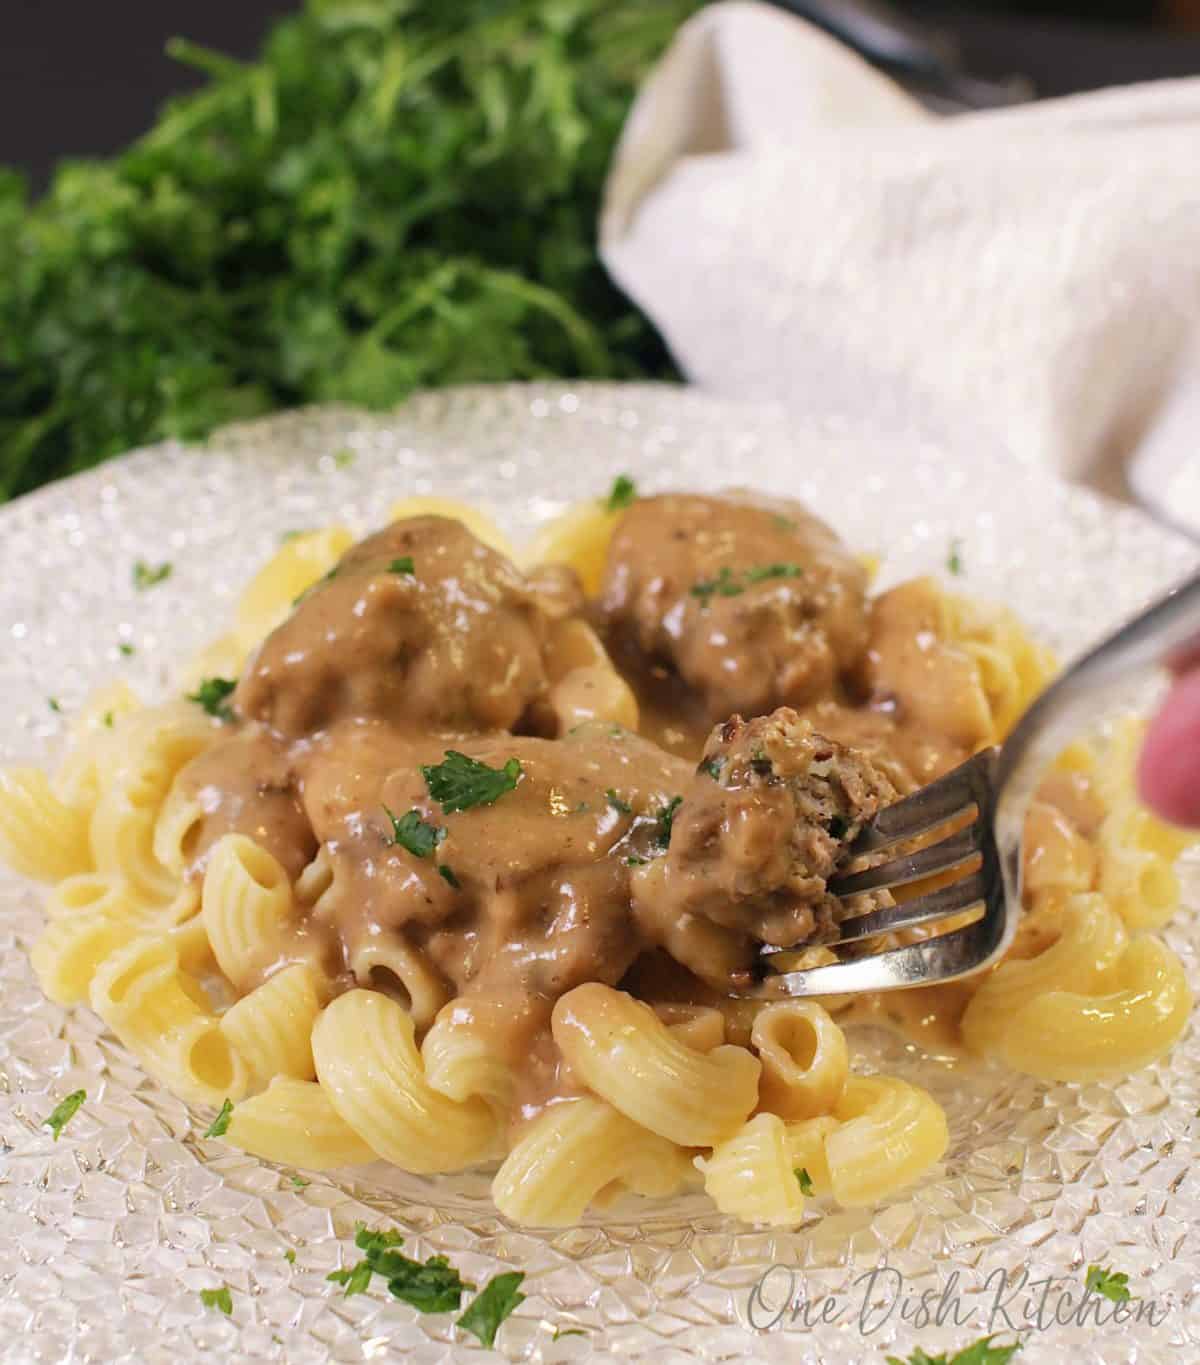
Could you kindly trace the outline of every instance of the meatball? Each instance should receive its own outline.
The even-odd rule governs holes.
[[[699,696],[710,723],[735,713],[761,715],[780,705],[802,706],[829,695],[840,675],[852,667],[866,646],[865,570],[829,527],[795,503],[762,503],[731,494],[720,497],[664,496],[638,500],[624,515],[609,548],[600,600],[600,613],[616,640],[634,648],[648,663],[668,665]]]
[[[351,548],[327,578],[301,599],[292,615],[266,639],[248,665],[234,696],[235,709],[243,718],[259,720],[281,735],[294,737],[322,730],[344,717],[376,717],[418,727],[476,730],[510,729],[548,687],[542,652],[550,624],[571,610],[577,599],[557,581],[545,592],[532,584],[503,556],[481,543],[458,521],[431,516],[399,521]]]
[[[843,906],[826,888],[865,822],[897,797],[891,783],[864,754],[826,739],[794,711],[786,708],[748,722],[736,716],[715,728],[674,817],[667,854],[634,878],[635,914],[648,935],[712,984],[728,987],[748,967],[758,943],[787,947],[830,940]],[[686,942],[690,925],[700,927],[705,947],[693,953]],[[728,954],[714,956],[711,944],[726,939]]]

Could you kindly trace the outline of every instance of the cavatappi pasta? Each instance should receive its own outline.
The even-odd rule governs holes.
[[[1065,752],[1028,809],[1023,917],[1014,947],[1000,965],[971,980],[868,998],[758,1004],[735,998],[760,943],[805,944],[810,963],[828,962],[838,913],[823,884],[872,812],[1004,736],[1054,667],[1012,616],[918,579],[869,597],[867,568],[803,507],[736,494],[580,504],[519,550],[480,512],[435,498],[401,502],[388,529],[357,545],[343,526],[292,536],[246,588],[230,630],[185,670],[194,698],[145,707],[126,687],[106,689],[77,718],[58,771],[0,770],[0,859],[46,887],[47,926],[31,957],[45,994],[62,1006],[88,1002],[149,1072],[191,1103],[234,1103],[225,1139],[263,1158],[314,1170],[382,1160],[421,1174],[495,1163],[494,1203],[514,1223],[566,1227],[625,1192],[654,1198],[701,1186],[724,1214],[773,1227],[800,1224],[817,1201],[869,1206],[927,1174],[947,1151],[946,1117],[928,1093],[899,1077],[852,1074],[845,1030],[865,1022],[898,1026],[934,1050],[967,1052],[1055,1082],[1121,1075],[1162,1057],[1181,1033],[1192,1004],[1178,959],[1154,936],[1179,903],[1174,862],[1188,840],[1137,805],[1131,776],[1140,731],[1132,719]]]

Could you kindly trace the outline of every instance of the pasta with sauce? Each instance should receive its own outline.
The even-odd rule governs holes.
[[[1191,1003],[1179,961],[1155,936],[1179,900],[1173,865],[1186,840],[1137,807],[1132,786],[1133,723],[1072,747],[1046,777],[1027,815],[1023,918],[1011,953],[982,977],[878,997],[760,1004],[731,996],[752,978],[759,945],[805,946],[808,962],[829,962],[843,906],[825,889],[860,828],[882,807],[1003,737],[1054,668],[1009,612],[950,594],[926,577],[871,596],[865,564],[803,506],[741,493],[613,499],[574,507],[520,553],[482,513],[437,498],[406,499],[387,528],[358,543],[340,526],[292,537],[246,589],[231,630],[187,669],[189,700],[146,707],[126,689],[102,692],[81,718],[56,776],[28,768],[0,772],[0,856],[22,875],[47,883],[47,927],[31,958],[46,995],[65,1006],[87,1001],[151,1074],[192,1103],[233,1102],[226,1140],[263,1158],[318,1170],[381,1159],[418,1174],[495,1162],[494,1203],[512,1222],[565,1227],[624,1192],[658,1198],[700,1184],[726,1215],[786,1227],[811,1217],[810,1198],[868,1206],[926,1175],[947,1151],[946,1117],[926,1091],[899,1078],[851,1073],[845,1028],[879,1021],[1052,1081],[1125,1073],[1164,1055],[1183,1029]]]

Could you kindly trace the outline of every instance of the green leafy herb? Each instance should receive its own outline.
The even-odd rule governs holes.
[[[285,544],[289,543],[308,532],[301,529],[291,529],[282,533],[280,537],[280,543]]]
[[[632,96],[644,75],[699,0],[653,0],[631,7],[594,0],[548,5],[541,0],[413,0],[347,4],[310,0],[275,26],[256,60],[242,63],[176,39],[169,54],[204,74],[203,87],[170,101],[154,127],[112,160],[64,163],[48,192],[33,204],[19,174],[0,170],[0,334],[0,498],[11,497],[115,454],[165,438],[198,439],[222,423],[301,403],[333,400],[389,408],[418,387],[461,382],[566,376],[670,378],[674,369],[652,328],[608,279],[593,242],[604,180]]]
[[[309,1180],[293,1174],[290,1178],[290,1182],[293,1187],[297,1189],[301,1189],[306,1187],[310,1184]]]
[[[647,864],[648,860],[646,858],[635,855],[628,855],[624,860],[625,864],[629,866],[638,866]]]
[[[391,823],[393,831],[393,843],[404,848],[415,856],[423,858],[430,856],[447,835],[446,828],[430,824],[423,819],[420,811],[414,808],[398,819],[388,807],[383,808]]]
[[[105,712],[102,719],[105,727],[110,729],[113,727],[114,715],[113,711],[110,710]]]
[[[932,1357],[918,1347],[905,1359],[890,1355],[886,1356],[887,1365],[1006,1365],[1021,1348],[1020,1342],[995,1346],[991,1345],[992,1334],[962,1349],[949,1357],[944,1352]]]
[[[586,1337],[587,1333],[583,1328],[571,1328],[565,1329],[556,1327],[553,1333],[551,1340],[556,1341],[562,1338],[577,1335]]]
[[[723,566],[714,579],[698,581],[689,590],[691,596],[699,598],[706,607],[713,595],[727,597],[739,595],[745,591],[744,585],[737,582],[729,566]]]
[[[948,572],[959,577],[965,572],[961,552],[962,542],[961,538],[955,538],[951,540],[947,561]]]
[[[637,498],[636,484],[629,476],[622,474],[615,479],[606,502],[606,509],[611,513],[628,508]]]
[[[47,704],[50,710],[57,714],[62,714],[62,706],[56,697],[47,697]]]
[[[135,653],[135,647],[127,642],[121,641],[118,645],[119,652],[122,656],[127,658],[132,657]]]
[[[698,771],[705,773],[715,781],[719,781],[724,761],[722,757],[717,756],[701,761],[698,767]]]
[[[58,1103],[49,1116],[40,1125],[52,1129],[55,1142],[57,1141],[66,1125],[75,1115],[86,1100],[86,1091],[81,1089],[71,1093]]]
[[[224,1136],[228,1129],[233,1110],[232,1102],[227,1097],[223,1102],[219,1112],[203,1135],[206,1138],[214,1138]]]
[[[614,789],[611,788],[606,790],[606,797],[610,806],[620,813],[625,814],[630,814],[633,808],[627,803],[621,799]]]
[[[794,578],[803,576],[803,568],[793,563],[774,563],[763,566],[753,567],[745,571],[744,577],[749,585],[773,579]]]
[[[336,467],[340,469],[348,467],[354,462],[355,456],[354,452],[348,449],[343,448],[335,452],[333,456],[333,460]]]
[[[802,1194],[806,1196],[811,1196],[814,1192],[811,1178],[809,1173],[806,1168],[797,1168],[794,1172],[799,1184]]]
[[[232,1314],[232,1305],[231,1292],[227,1286],[216,1289],[200,1289],[200,1298],[203,1305],[208,1308],[216,1308],[228,1317]]]
[[[657,819],[657,839],[662,848],[669,846],[673,828],[674,819],[683,799],[681,795],[675,795],[659,813]]]
[[[234,720],[232,709],[226,704],[226,698],[236,689],[236,681],[219,677],[203,679],[194,693],[187,694],[187,699],[197,703],[210,715],[226,722]]]
[[[437,870],[444,880],[454,889],[461,889],[461,883],[451,868],[447,865],[443,864],[439,864]]]
[[[411,576],[415,575],[414,559],[410,556],[404,556],[392,560],[388,566],[388,572],[392,574]]]
[[[523,1272],[507,1272],[494,1277],[474,1299],[456,1322],[459,1327],[477,1337],[483,1346],[489,1348],[493,1346],[496,1333],[500,1325],[524,1300],[525,1296],[518,1291],[525,1277]]]
[[[760,776],[772,776],[774,772],[772,760],[760,746],[752,751],[750,767],[753,772]]]
[[[329,1273],[326,1277],[327,1281],[344,1286],[345,1297],[365,1292],[370,1284],[373,1272],[369,1261],[364,1259],[351,1268],[343,1268]]]
[[[421,770],[431,797],[439,803],[447,814],[458,812],[480,805],[491,805],[507,792],[514,790],[522,773],[521,763],[515,757],[507,760],[501,769],[495,769],[458,751],[446,750],[443,763],[432,766],[422,766]]]
[[[296,1258],[296,1251],[290,1248],[285,1251],[284,1256],[285,1260],[290,1264],[295,1264]]]
[[[164,562],[156,566],[150,566],[140,559],[135,562],[132,572],[132,579],[135,589],[143,591],[163,582],[170,577],[173,567],[170,562]]]
[[[1085,1281],[1085,1289],[1107,1298],[1116,1303],[1123,1303],[1130,1300],[1131,1294],[1128,1288],[1128,1275],[1122,1272],[1113,1272],[1092,1263],[1088,1268]]]

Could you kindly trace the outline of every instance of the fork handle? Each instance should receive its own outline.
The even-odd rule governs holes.
[[[999,841],[1005,846],[1018,823],[1042,771],[1061,749],[1096,717],[1096,702],[1101,696],[1165,667],[1180,666],[1200,654],[1200,574],[1196,574],[1161,598],[1081,657],[1032,704],[1002,746],[995,777],[1001,794],[997,815]]]

